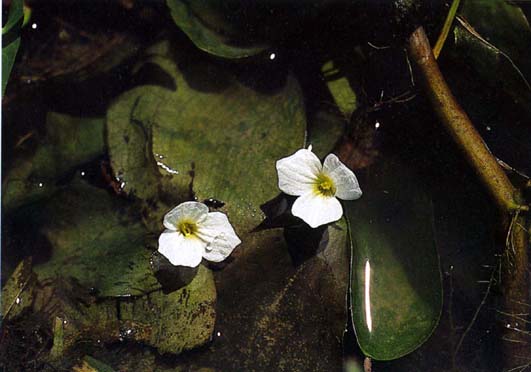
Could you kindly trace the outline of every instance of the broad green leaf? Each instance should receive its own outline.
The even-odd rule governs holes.
[[[115,198],[107,191],[90,186],[80,180],[41,205],[31,205],[18,211],[16,218],[36,228],[39,237],[46,239],[51,251],[49,259],[33,266],[40,281],[57,277],[73,278],[84,287],[93,289],[100,296],[117,296],[140,295],[160,288],[150,266],[151,251],[147,247],[147,232],[141,223],[137,212],[122,200]]]
[[[176,91],[152,86],[141,86],[123,94],[110,109],[107,116],[109,149],[113,169],[125,181],[125,190],[143,198],[155,197],[158,191],[157,179],[161,179],[165,190],[170,190],[174,201],[189,198],[190,186],[199,200],[212,198],[225,202],[224,208],[239,234],[244,234],[259,224],[262,218],[259,206],[278,195],[275,165],[277,160],[294,152],[303,145],[305,130],[305,116],[303,102],[298,82],[290,75],[270,86],[254,87],[240,74],[220,65],[204,60],[183,63],[159,55],[153,57],[149,64],[155,64],[165,71],[176,87]]]
[[[363,352],[375,360],[389,360],[398,358],[416,349],[430,336],[438,322],[442,305],[441,276],[432,223],[433,215],[431,200],[423,190],[419,179],[403,165],[393,161],[381,159],[366,170],[365,177],[359,177],[364,195],[358,200],[344,203],[346,215],[349,224],[353,254],[351,272],[351,314],[358,342]]]
[[[8,212],[22,205],[42,199],[51,195],[58,189],[58,180],[79,166],[93,160],[104,153],[104,120],[100,118],[79,118],[51,112],[47,114],[46,125],[46,136],[37,144],[36,148],[32,154],[23,153],[17,156],[10,165],[3,182],[2,205],[4,212]]]
[[[177,354],[204,344],[210,340],[214,329],[216,313],[215,309],[216,293],[212,272],[204,266],[200,266],[194,279],[182,289],[166,294],[159,290],[146,295],[124,298],[97,298],[88,293],[74,281],[70,281],[65,278],[44,282],[35,288],[35,297],[33,303],[33,311],[48,318],[54,325],[54,346],[57,345],[55,356],[56,360],[68,354],[70,349],[80,342],[87,342],[104,344],[122,341],[136,342],[156,348],[160,354],[166,353]],[[119,271],[119,260],[115,266]]]
[[[219,11],[213,3],[208,1],[195,2],[189,2],[181,0],[166,0],[167,4],[171,11],[172,18],[177,25],[191,40],[198,48],[206,52],[220,57],[233,59],[249,57],[260,53],[268,48],[264,45],[239,45],[225,35],[230,27],[223,19],[223,15],[218,13]],[[217,29],[210,29],[208,23],[217,23]]]

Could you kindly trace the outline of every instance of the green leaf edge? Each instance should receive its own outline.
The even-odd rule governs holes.
[[[353,295],[352,288],[352,279],[354,250],[350,220],[345,212],[344,217],[347,223],[348,238],[350,247],[349,274],[349,280],[347,292],[348,312],[354,333],[356,336],[356,341],[363,354],[377,361],[390,361],[398,359],[411,353],[423,345],[434,333],[439,324],[443,309],[443,299],[441,300],[441,304],[437,318],[430,332],[419,342],[413,347],[404,352],[393,357],[379,357],[371,354],[361,345],[358,339],[353,317],[353,310],[352,299]],[[441,294],[443,294],[443,279],[441,270],[438,269],[441,288]],[[440,257],[437,251],[437,260],[439,264],[438,267],[440,268]],[[433,226],[433,219],[432,224]]]
[[[197,48],[207,53],[220,57],[230,59],[241,59],[251,57],[261,53],[269,47],[265,45],[254,47],[241,47],[229,45],[224,42],[218,34],[200,23],[189,10],[185,4],[178,0],[173,2],[170,6],[170,0],[166,0],[166,4],[170,10],[171,15],[174,22],[187,36]],[[208,37],[217,41],[219,45],[215,46],[211,46],[200,33],[194,29],[200,27]]]

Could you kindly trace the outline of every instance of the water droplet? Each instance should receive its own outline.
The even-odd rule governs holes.
[[[85,174],[85,171],[82,171],[80,172],[81,176],[85,176],[86,172]]]
[[[20,297],[17,297],[15,301],[15,302],[17,305],[21,303],[21,301]]]
[[[217,334],[218,338],[219,337],[221,336],[221,332],[218,331]]]
[[[275,53],[271,53],[269,57],[270,60],[274,60],[276,58],[276,54]]]
[[[64,321],[63,319],[63,324],[66,325],[68,323],[66,319]]]
[[[486,126],[486,130],[489,131],[491,131],[491,127],[490,126]]]
[[[380,126],[380,123],[377,121],[376,120],[375,127],[377,130]]]
[[[33,23],[31,26],[31,28],[35,30],[35,28],[36,30],[38,26],[37,23]]]
[[[511,324],[509,323],[507,323],[506,326],[506,328],[511,328]]]
[[[38,187],[41,188],[45,185],[41,182],[39,184],[38,182]]]

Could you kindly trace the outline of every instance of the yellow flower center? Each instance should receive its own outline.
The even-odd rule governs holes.
[[[197,224],[195,222],[187,221],[180,221],[178,224],[177,228],[180,233],[186,237],[190,237],[196,235],[198,228],[197,229]]]
[[[314,186],[315,188],[315,192],[320,195],[328,197],[332,197],[335,196],[336,190],[336,188],[332,179],[326,175],[324,174],[319,174],[317,178],[316,182]]]

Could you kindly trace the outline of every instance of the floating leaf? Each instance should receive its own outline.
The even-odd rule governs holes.
[[[273,79],[262,85],[244,80],[246,76],[206,60],[175,62],[161,55],[153,57],[150,63],[156,64],[174,80],[175,91],[153,86],[140,86],[122,95],[108,112],[108,142],[113,169],[125,181],[125,190],[142,198],[154,197],[157,193],[157,180],[161,175],[167,189],[173,190],[173,200],[189,197],[190,186],[200,201],[211,198],[224,202],[224,207],[238,234],[244,234],[258,225],[263,217],[258,207],[278,194],[275,161],[294,152],[303,145],[305,126],[304,106],[298,82],[290,75],[277,81]]]
[[[261,53],[268,47],[264,45],[240,45],[226,36],[227,31],[230,27],[223,19],[223,15],[216,13],[220,11],[212,2],[204,1],[195,3],[179,0],[167,0],[167,4],[170,9],[173,20],[198,48],[206,52],[220,57],[233,59],[249,57]],[[215,29],[211,29],[203,17],[218,24]]]
[[[104,139],[103,132],[104,120],[100,118],[79,118],[51,112],[47,114],[46,131],[46,136],[37,146],[33,154],[22,154],[14,160],[3,182],[2,205],[6,213],[22,205],[42,199],[51,195],[58,189],[58,181],[69,172],[73,171],[76,167],[93,160],[104,153]]]
[[[43,247],[50,246],[49,259],[33,267],[40,281],[57,278],[73,278],[84,287],[91,288],[100,296],[116,296],[139,295],[160,288],[150,267],[151,251],[146,247],[147,233],[135,211],[123,201],[112,197],[107,191],[86,185],[80,180],[77,185],[68,188],[41,205],[31,205],[18,211],[16,215],[17,220],[35,227],[38,232],[39,239],[45,239]]]
[[[395,162],[381,160],[365,170],[367,176],[360,179],[364,194],[360,200],[344,203],[351,236],[353,256],[351,272],[351,314],[358,342],[363,352],[375,360],[389,360],[398,358],[416,349],[430,336],[438,322],[442,305],[441,276],[432,223],[433,215],[431,200],[422,189],[417,178],[402,165]]]
[[[45,314],[54,321],[54,347],[57,351],[54,357],[58,358],[78,342],[111,343],[125,340],[142,343],[157,348],[160,353],[178,354],[184,350],[188,350],[203,344],[210,340],[214,328],[216,292],[212,272],[201,265],[194,279],[186,286],[176,291],[166,294],[159,290],[146,295],[137,297],[96,299],[73,282],[61,278],[47,282],[39,287],[34,304],[34,312]]]

